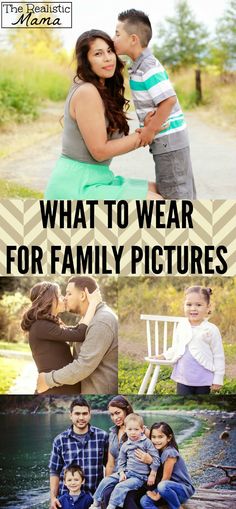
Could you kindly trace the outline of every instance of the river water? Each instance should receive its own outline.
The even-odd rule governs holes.
[[[48,501],[49,497],[48,464],[52,442],[54,437],[70,425],[68,414],[64,414],[0,415],[0,434],[1,438],[0,467],[1,480],[0,503],[0,508],[19,509],[45,509],[49,507]],[[150,426],[153,422],[162,420],[167,421],[174,430],[179,443],[192,434],[196,429],[198,422],[186,417],[173,414],[163,415],[159,413],[145,413],[144,419],[146,425]],[[93,415],[92,422],[95,426],[108,430],[111,425],[110,417],[106,414]]]

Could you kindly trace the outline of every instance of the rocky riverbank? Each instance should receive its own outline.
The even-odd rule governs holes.
[[[225,473],[220,469],[218,469],[204,466],[210,463],[220,465],[236,466],[236,412],[208,411],[187,412],[202,420],[204,424],[204,431],[201,436],[193,438],[190,449],[187,445],[184,448],[184,455],[187,461],[190,472],[195,486],[199,487],[205,484],[219,479],[225,477]],[[224,488],[232,489],[231,485],[218,486],[217,489]]]

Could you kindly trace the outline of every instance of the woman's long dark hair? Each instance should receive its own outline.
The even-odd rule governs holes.
[[[118,396],[115,396],[109,401],[108,406],[108,411],[110,407],[116,407],[124,411],[125,415],[126,416],[132,413],[133,413],[133,409],[131,405],[127,399],[124,396],[120,395],[116,395]],[[125,442],[128,438],[126,433],[124,433],[121,438],[121,443]]]
[[[30,299],[32,303],[30,307],[24,314],[22,319],[21,326],[24,331],[29,331],[32,325],[36,320],[45,319],[52,321],[60,325],[62,322],[58,317],[51,314],[52,307],[54,302],[58,303],[58,291],[59,287],[56,283],[44,282],[46,281],[35,284],[30,291]]]
[[[108,406],[108,410],[110,406],[111,407],[116,407],[123,410],[126,416],[132,413],[133,413],[133,409],[131,405],[127,399],[123,396],[122,395],[118,395],[116,396],[115,396],[109,401]]]
[[[105,79],[105,85],[101,84],[98,77],[92,70],[87,56],[91,43],[95,41],[98,38],[103,39],[115,54],[115,48],[112,39],[103,31],[93,29],[83,33],[77,40],[75,50],[75,55],[77,62],[76,76],[74,78],[74,83],[77,78],[95,85],[103,101],[105,109],[105,115],[108,121],[107,133],[109,135],[117,130],[121,133],[128,134],[129,128],[124,108],[127,110],[129,106],[129,101],[124,98],[124,80],[122,72],[124,65],[117,55],[116,60],[116,69],[112,78]]]
[[[152,437],[152,431],[155,429],[159,430],[158,429],[168,437],[166,438],[170,438],[168,445],[175,448],[178,452],[179,449],[177,444],[176,441],[174,433],[171,427],[165,422],[157,422],[159,423],[155,423],[151,426],[150,433],[150,440]]]

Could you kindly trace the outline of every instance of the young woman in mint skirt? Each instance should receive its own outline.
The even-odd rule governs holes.
[[[124,178],[120,176],[115,176],[109,167],[112,157],[127,153],[140,147],[141,142],[139,133],[129,134],[129,127],[124,109],[128,108],[128,102],[124,97],[123,63],[116,55],[112,39],[104,32],[97,30],[91,30],[84,33],[78,38],[75,49],[77,64],[76,75],[72,86],[66,99],[64,115],[64,127],[62,143],[62,153],[51,175],[45,194],[45,199],[51,200],[78,199],[84,200],[89,199],[95,200],[112,199],[162,199],[156,192],[156,185],[145,180]]]

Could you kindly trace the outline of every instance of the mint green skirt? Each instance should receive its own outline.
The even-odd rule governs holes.
[[[131,179],[114,175],[107,165],[99,165],[80,162],[69,158],[65,156],[61,156],[57,162],[51,175],[45,194],[45,200],[85,200],[89,199],[96,200],[118,200],[122,199],[129,200],[134,199],[141,200],[146,198],[148,189],[148,181],[140,179]]]

